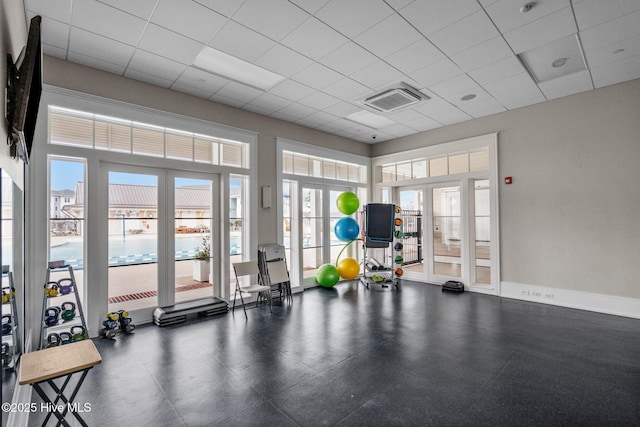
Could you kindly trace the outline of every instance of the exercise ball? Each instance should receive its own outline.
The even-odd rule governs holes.
[[[397,277],[401,277],[404,273],[403,269],[399,267],[395,269],[395,274]]]
[[[358,261],[353,258],[346,258],[339,262],[337,267],[340,277],[346,280],[353,280],[359,275],[360,269]]]
[[[316,281],[320,286],[328,288],[333,287],[339,280],[340,276],[338,270],[334,265],[330,264],[322,264],[318,269],[316,275]]]
[[[357,211],[359,207],[359,201],[358,197],[355,193],[351,192],[342,192],[338,197],[336,201],[336,206],[340,212],[346,215],[350,215]]]
[[[355,219],[348,217],[344,217],[337,221],[334,227],[334,232],[337,238],[341,241],[347,242],[357,238],[359,234],[359,226]]]

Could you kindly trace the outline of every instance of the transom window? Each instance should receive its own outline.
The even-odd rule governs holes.
[[[289,174],[335,180],[345,181],[364,184],[367,182],[367,167],[363,165],[305,154],[302,153],[283,150],[283,173]]]
[[[485,171],[489,169],[489,152],[488,148],[477,149],[469,150],[413,159],[387,163],[378,166],[380,172],[377,182],[392,182],[441,176],[480,171]]]

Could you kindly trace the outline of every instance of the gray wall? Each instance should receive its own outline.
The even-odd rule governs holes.
[[[260,185],[269,185],[274,189],[278,188],[276,181],[276,136],[368,157],[370,153],[369,145],[235,108],[211,102],[200,98],[100,71],[51,57],[44,56],[44,83],[51,85],[174,113],[249,130],[258,133],[258,178]],[[259,218],[258,243],[277,242],[277,227],[276,208],[266,209],[259,208]]]
[[[640,79],[450,126],[372,146],[372,157],[498,131],[498,148],[500,185],[501,281],[634,298],[640,298],[640,143]],[[505,185],[502,181],[504,176],[513,176],[513,185]]]

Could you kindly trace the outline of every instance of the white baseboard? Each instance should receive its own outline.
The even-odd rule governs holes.
[[[503,281],[501,284],[501,297],[509,298],[533,302],[591,311],[634,318],[640,319],[640,299],[629,298],[623,297],[546,287]]]

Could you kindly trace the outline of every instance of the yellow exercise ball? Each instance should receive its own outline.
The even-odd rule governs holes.
[[[348,280],[352,280],[356,278],[360,273],[360,269],[358,261],[353,258],[345,258],[338,264],[337,268],[340,275],[343,279]]]

